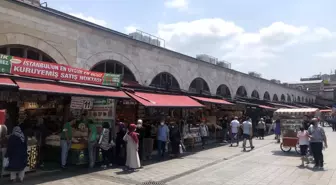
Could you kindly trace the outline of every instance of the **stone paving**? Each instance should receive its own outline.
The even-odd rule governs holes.
[[[265,140],[254,140],[255,150],[248,152],[242,152],[242,147],[235,147],[223,146],[202,151],[181,158],[148,165],[139,171],[134,173],[125,173],[120,169],[112,169],[93,172],[80,175],[66,175],[66,171],[53,176],[33,179],[27,178],[24,184],[63,185],[88,185],[95,184],[118,185],[137,185],[149,181],[155,181],[170,185],[204,185],[208,184],[219,185],[289,185],[293,184],[298,185],[304,184],[305,185],[336,185],[336,160],[333,156],[336,151],[336,146],[332,141],[336,139],[336,133],[331,132],[330,128],[326,128],[329,141],[329,148],[324,151],[325,157],[325,170],[314,171],[311,164],[306,168],[299,168],[300,160],[294,151],[287,153],[281,151],[279,145],[275,143],[272,136],[266,137]]]

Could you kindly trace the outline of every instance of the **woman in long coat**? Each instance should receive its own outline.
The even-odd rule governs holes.
[[[27,141],[20,127],[16,126],[15,128],[14,126],[12,133],[9,138],[8,142],[7,151],[5,157],[8,158],[9,162],[8,166],[7,166],[6,170],[10,172],[10,180],[14,182],[15,182],[17,178],[17,173],[21,182],[22,182],[24,178],[25,172],[25,168],[27,165],[27,160],[28,156],[27,151]]]
[[[134,124],[130,124],[128,131],[123,138],[127,143],[126,150],[127,148],[126,157],[126,167],[130,169],[130,170],[134,170],[139,168],[141,167],[140,163],[139,154],[138,156],[139,142],[138,135],[135,131],[136,129],[136,125]]]

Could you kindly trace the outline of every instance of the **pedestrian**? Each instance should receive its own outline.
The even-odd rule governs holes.
[[[227,139],[228,127],[228,118],[226,115],[225,117],[221,119],[221,123],[223,135],[223,142],[226,143],[227,143]]]
[[[92,168],[94,167],[96,161],[97,147],[97,128],[93,121],[94,120],[88,120],[88,145],[89,167]]]
[[[275,122],[275,129],[274,127],[275,138],[277,141],[277,143],[280,143],[281,127],[281,124],[280,119],[277,119]]]
[[[157,139],[158,159],[163,159],[166,151],[166,146],[169,141],[169,128],[166,124],[165,119],[162,119],[159,126],[158,125],[157,134]]]
[[[266,125],[263,118],[261,118],[257,125],[258,134],[258,138],[260,139],[264,139],[265,132],[266,128]]]
[[[231,135],[231,139],[230,143],[231,143],[230,145],[232,148],[233,140],[236,140],[237,146],[239,146],[239,139],[238,132],[240,128],[240,124],[238,120],[238,118],[236,115],[232,121],[231,120],[230,126],[231,130],[230,128],[231,132],[230,130]]]
[[[309,136],[308,131],[303,128],[305,127],[301,127],[299,132],[297,134],[298,140],[300,141],[298,141],[300,146],[301,160],[302,163],[301,166],[304,166],[304,161],[307,161],[308,162],[307,154],[309,143]]]
[[[139,153],[138,151],[140,159],[141,160],[143,160],[144,150],[144,142],[145,128],[143,126],[143,121],[140,119],[137,120],[137,124],[136,127],[137,125],[136,132],[138,133],[139,143]]]
[[[110,125],[108,122],[104,122],[103,125],[103,129],[99,139],[98,143],[101,149],[102,153],[103,163],[102,168],[106,169],[108,165],[109,166],[112,167],[112,162],[110,159],[111,154],[112,152],[111,150],[112,148],[115,144],[112,138],[110,127]]]
[[[179,147],[181,143],[181,136],[180,132],[179,127],[176,123],[175,121],[174,121],[170,123],[169,128],[170,139],[172,150],[172,156],[174,157],[178,157],[180,153]]]
[[[246,122],[245,120],[242,124],[243,134],[243,151],[246,151],[246,141],[249,140],[249,142],[251,150],[255,149],[254,148],[252,140],[253,136],[253,130],[252,123],[249,118],[246,118]]]
[[[133,171],[141,167],[140,163],[140,159],[138,154],[139,148],[139,142],[138,133],[135,132],[136,128],[136,125],[134,124],[130,124],[129,127],[128,131],[125,135],[123,139],[127,144],[126,149],[127,147],[127,153],[126,162],[125,166],[130,170]]]
[[[126,162],[126,144],[123,138],[125,136],[126,132],[126,125],[122,122],[121,122],[117,125],[116,144],[116,163],[121,166],[122,164],[123,166]]]
[[[323,151],[323,142],[326,149],[328,147],[326,135],[324,130],[323,127],[319,126],[318,122],[319,121],[315,118],[312,119],[313,126],[308,129],[310,140],[312,153],[314,158],[315,164],[314,168],[319,168],[317,167],[323,168],[324,163],[322,149]]]
[[[201,123],[199,127],[199,131],[201,138],[202,143],[202,147],[204,150],[207,140],[207,138],[209,134],[208,126],[206,124],[206,119],[204,118],[203,117]]]
[[[68,122],[64,124],[60,139],[61,139],[60,143],[61,147],[61,168],[64,169],[66,168],[67,159],[68,157],[68,153],[71,148],[72,140],[72,126],[76,123],[76,119],[70,117],[69,122]]]
[[[20,127],[19,126],[15,126],[8,140],[7,151],[5,155],[5,158],[7,158],[9,163],[8,164],[6,168],[6,170],[10,172],[10,181],[15,182],[17,178],[17,173],[20,181],[22,183],[25,175],[25,168],[27,165],[28,156],[27,153],[27,140]]]
[[[156,127],[151,124],[149,124],[145,122],[142,127],[143,127],[145,131],[144,140],[144,152],[143,160],[150,160],[153,150],[155,136],[157,132],[156,129]],[[152,136],[152,131],[153,133],[154,136]]]

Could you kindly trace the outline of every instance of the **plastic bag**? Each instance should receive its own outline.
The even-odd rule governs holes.
[[[179,153],[182,154],[183,154],[183,148],[181,144],[179,146]]]
[[[4,168],[8,167],[9,163],[9,159],[7,158],[3,158],[3,162],[2,160],[3,164],[2,163],[3,167],[6,167]]]

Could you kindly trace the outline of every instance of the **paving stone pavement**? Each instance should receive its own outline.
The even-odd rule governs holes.
[[[148,165],[139,171],[132,173],[125,173],[120,169],[112,169],[93,172],[75,176],[65,175],[66,171],[54,176],[34,179],[30,180],[29,176],[24,184],[59,185],[88,185],[95,184],[118,185],[137,185],[149,181],[155,181],[164,183],[168,185],[186,185],[190,184],[195,185],[217,184],[222,185],[289,185],[293,184],[298,185],[311,185],[315,184],[322,185],[336,185],[336,160],[333,154],[336,150],[336,146],[333,142],[336,138],[336,133],[331,132],[331,128],[326,128],[329,141],[329,148],[324,151],[325,157],[325,170],[321,171],[314,171],[310,168],[299,168],[300,160],[293,150],[291,153],[285,153],[280,150],[279,144],[275,143],[273,136],[266,137],[265,140],[254,140],[255,150],[248,152],[242,152],[242,147],[235,147],[223,146],[202,151],[184,157],[180,159],[175,159]]]

